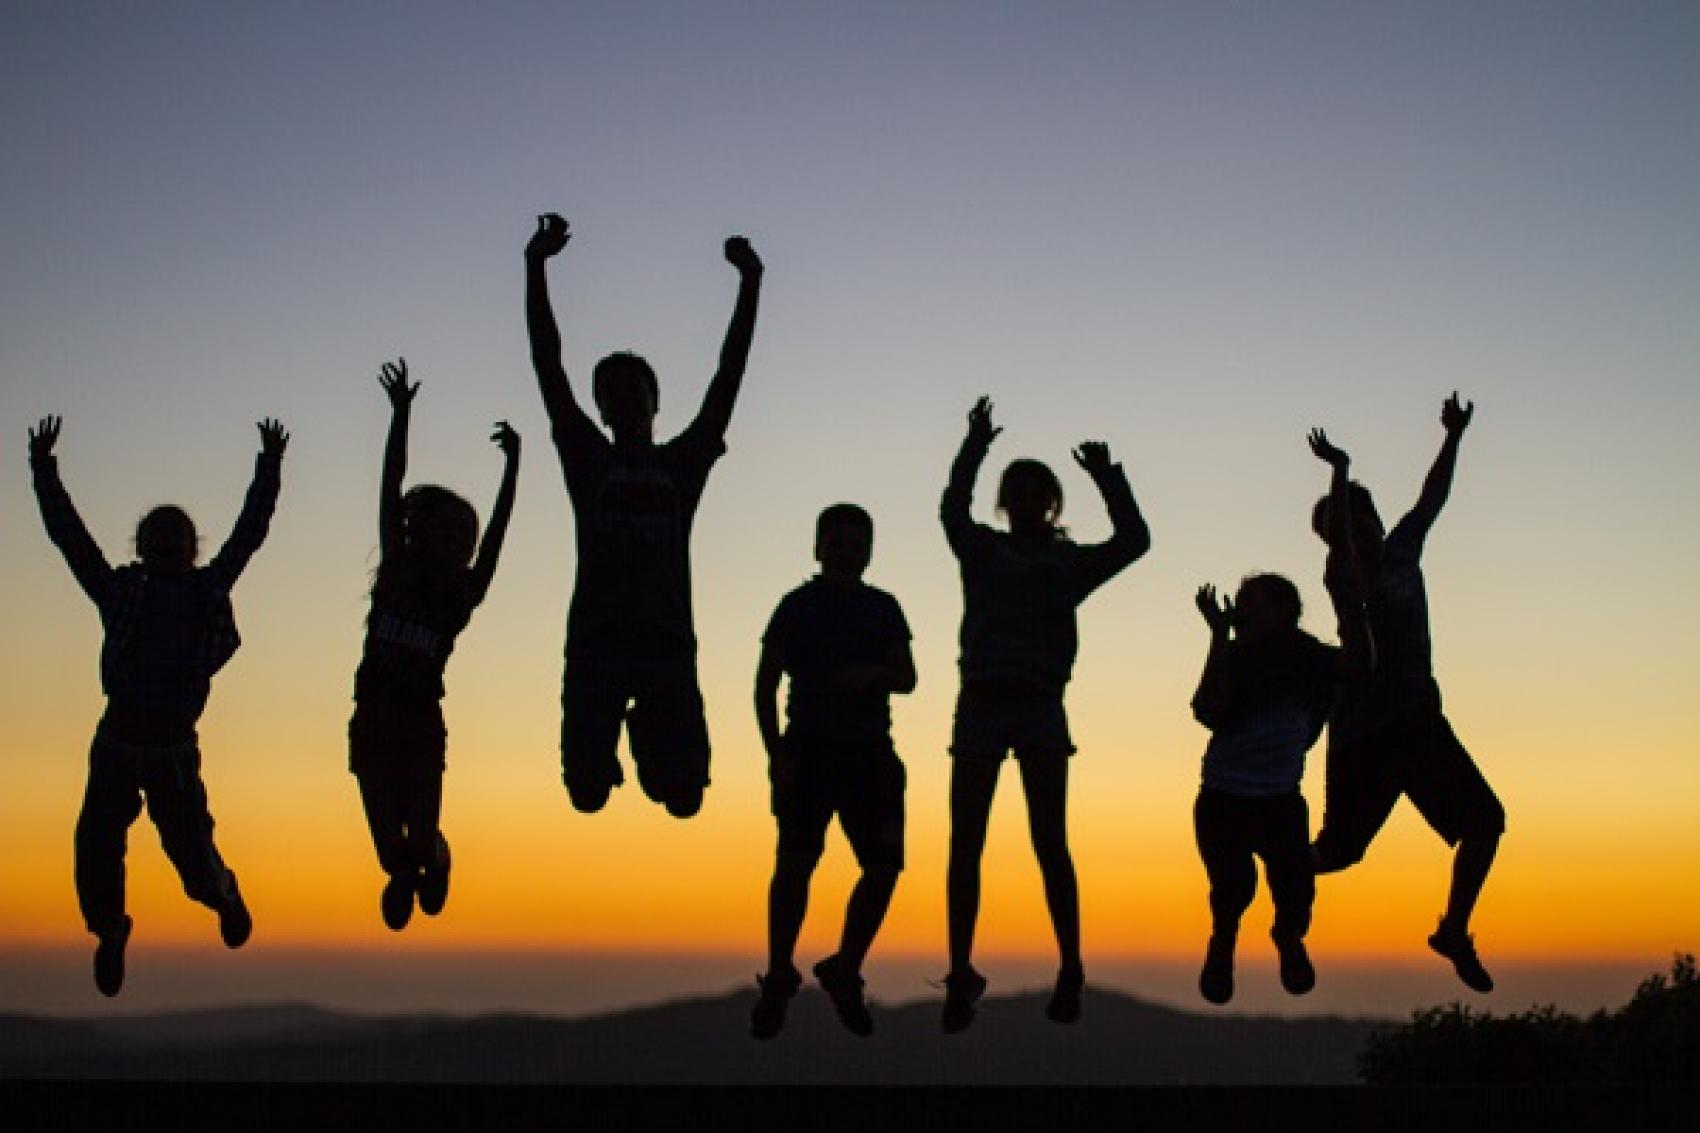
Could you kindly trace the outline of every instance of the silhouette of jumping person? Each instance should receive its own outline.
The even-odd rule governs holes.
[[[810,878],[823,853],[826,830],[835,812],[862,869],[849,899],[839,949],[812,969],[844,1025],[858,1036],[872,1035],[873,1021],[863,997],[861,966],[882,922],[904,863],[904,768],[891,744],[889,695],[914,691],[916,680],[908,625],[894,597],[861,581],[872,555],[873,523],[866,510],[842,502],[823,510],[816,523],[815,554],[821,572],[782,598],[766,630],[755,682],[755,709],[767,754],[778,837],[768,908],[769,962],[751,1018],[752,1036],[767,1040],[782,1030],[789,1002],[802,983],[792,956],[806,911]],[[786,730],[780,731],[776,697],[782,673],[789,677]]]
[[[486,595],[498,561],[515,499],[521,440],[506,422],[498,422],[491,438],[506,456],[503,477],[482,543],[475,509],[460,496],[437,485],[417,485],[403,493],[410,411],[420,383],[409,384],[405,359],[383,364],[379,378],[392,409],[382,469],[379,498],[380,561],[373,584],[362,657],[355,678],[355,710],[349,724],[350,770],[356,777],[378,861],[388,877],[379,902],[385,925],[399,932],[410,920],[415,901],[426,915],[438,915],[447,899],[451,864],[450,848],[439,827],[442,782],[446,767],[446,731],[441,705],[444,671],[456,638]]]
[[[288,439],[280,423],[268,418],[259,423],[261,449],[245,501],[230,537],[210,562],[197,567],[198,537],[190,517],[175,505],[156,506],[139,522],[134,539],[139,561],[112,568],[83,524],[59,478],[54,450],[63,420],[50,415],[29,432],[29,455],[36,494],[48,535],[99,612],[104,633],[99,669],[107,703],[91,745],[87,785],[75,833],[75,882],[86,929],[97,938],[93,967],[95,985],[105,996],[117,996],[123,984],[125,950],[134,922],[125,910],[125,860],[128,830],[144,804],[189,898],[217,912],[222,941],[233,950],[248,941],[253,923],[236,880],[215,846],[195,727],[208,699],[211,680],[240,646],[229,592],[266,535],[279,490],[281,461]]]
[[[1298,627],[1303,606],[1297,588],[1284,576],[1264,573],[1245,577],[1233,599],[1218,599],[1213,585],[1201,586],[1195,601],[1211,631],[1210,649],[1192,705],[1196,719],[1213,732],[1203,757],[1202,782],[1194,807],[1195,837],[1209,880],[1212,930],[1199,980],[1200,993],[1212,1004],[1225,1004],[1232,998],[1234,953],[1240,921],[1253,899],[1257,882],[1255,858],[1262,858],[1276,913],[1271,936],[1278,952],[1281,984],[1290,994],[1303,995],[1314,987],[1315,973],[1304,944],[1315,893],[1309,846],[1308,808],[1300,790],[1305,756],[1320,734],[1344,676],[1369,672],[1374,652],[1352,550],[1348,484],[1349,458],[1318,430],[1310,435],[1311,450],[1333,467],[1325,577],[1342,645],[1327,646]]]
[[[1494,858],[1506,818],[1501,803],[1441,712],[1441,696],[1433,674],[1427,600],[1420,559],[1426,537],[1449,495],[1460,442],[1473,414],[1473,404],[1460,404],[1455,392],[1443,405],[1440,419],[1446,436],[1413,509],[1386,534],[1369,492],[1354,481],[1350,489],[1354,549],[1361,568],[1376,651],[1376,667],[1365,677],[1346,681],[1330,723],[1324,820],[1312,848],[1318,874],[1344,869],[1359,861],[1403,793],[1433,828],[1455,851],[1448,904],[1428,945],[1452,963],[1459,978],[1474,991],[1489,992],[1494,984],[1477,955],[1467,925]],[[1320,535],[1330,526],[1327,497],[1313,509],[1313,527]]]
[[[1122,470],[1102,442],[1081,442],[1073,456],[1102,494],[1115,531],[1107,542],[1083,547],[1069,540],[1057,523],[1063,504],[1062,487],[1050,468],[1035,460],[1014,460],[1002,475],[996,504],[1010,524],[1007,533],[972,521],[970,508],[974,484],[991,443],[1002,429],[993,427],[990,402],[982,397],[968,414],[968,428],[941,501],[941,521],[963,577],[964,611],[960,634],[961,687],[952,736],[951,833],[947,886],[950,962],[942,1020],[945,1032],[958,1032],[970,1025],[987,981],[970,963],[980,892],[980,865],[990,808],[1003,759],[1012,749],[1020,767],[1032,837],[1060,955],[1060,970],[1046,1012],[1053,1021],[1070,1024],[1079,1018],[1084,978],[1080,949],[1077,884],[1066,836],[1066,798],[1069,758],[1073,751],[1062,698],[1077,652],[1076,608],[1097,588],[1148,550],[1151,538]]]
[[[744,374],[755,323],[763,266],[747,240],[737,235],[726,240],[723,253],[740,275],[740,287],[717,367],[695,420],[673,440],[657,445],[653,435],[660,386],[647,361],[627,351],[608,355],[593,370],[592,395],[612,442],[597,428],[575,399],[561,361],[561,340],[547,291],[546,263],[570,240],[567,222],[554,213],[542,215],[525,251],[527,324],[534,367],[575,514],[578,565],[567,630],[561,745],[564,783],[577,810],[597,812],[624,778],[615,752],[622,722],[626,722],[639,784],[647,796],[681,819],[698,813],[709,777],[709,739],[697,682],[689,555],[692,523],[708,473],[725,449],[724,437]]]

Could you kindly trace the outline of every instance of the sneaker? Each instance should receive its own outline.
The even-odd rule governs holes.
[[[444,907],[448,893],[451,862],[449,847],[441,832],[437,836],[434,861],[422,871],[418,885],[418,906],[421,912],[429,916],[437,916]]]
[[[229,949],[241,948],[249,939],[253,925],[252,918],[239,890],[235,874],[227,871],[223,903],[219,911],[219,925],[221,938]]]
[[[1199,976],[1199,990],[1204,999],[1218,1006],[1226,1004],[1231,1000],[1234,991],[1233,966],[1235,938],[1213,934],[1208,942],[1205,960]]]
[[[400,932],[407,924],[412,914],[416,881],[413,877],[403,874],[396,874],[391,876],[382,893],[381,908],[384,922],[390,929]]]
[[[755,977],[761,993],[751,1013],[751,1036],[759,1041],[773,1038],[783,1029],[789,1004],[801,985],[801,976],[793,968],[784,972]]]
[[[1078,1021],[1081,1015],[1084,974],[1082,969],[1065,967],[1059,971],[1052,996],[1045,1010],[1046,1017],[1059,1024],[1072,1024]]]
[[[942,1028],[945,1033],[959,1033],[967,1029],[976,1017],[976,1003],[983,995],[987,987],[987,980],[970,966],[960,971],[953,971],[946,976],[944,982],[946,992],[941,1020]]]
[[[1302,938],[1286,938],[1272,934],[1272,939],[1279,955],[1279,978],[1284,989],[1291,995],[1304,995],[1315,987],[1315,972]]]
[[[126,914],[117,930],[98,936],[93,965],[94,982],[101,993],[108,997],[115,997],[121,989],[124,977],[124,952],[133,924],[132,918]]]
[[[1427,939],[1432,950],[1451,961],[1460,980],[1471,989],[1484,994],[1492,991],[1494,984],[1490,975],[1482,964],[1475,950],[1472,935],[1450,928],[1443,918],[1434,934]]]
[[[821,987],[828,995],[840,1020],[848,1030],[859,1037],[871,1036],[874,1029],[873,1021],[863,996],[864,980],[857,974],[848,970],[836,953],[814,965],[813,972]]]

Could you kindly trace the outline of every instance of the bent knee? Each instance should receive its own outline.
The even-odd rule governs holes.
[[[666,810],[675,818],[686,819],[695,815],[700,811],[704,797],[703,787],[695,786],[687,788],[676,788],[667,792],[661,800]]]
[[[565,784],[573,805],[579,811],[585,813],[594,813],[603,809],[610,797],[614,784],[609,782],[578,782],[568,779]]]

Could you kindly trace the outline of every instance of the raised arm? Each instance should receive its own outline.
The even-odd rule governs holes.
[[[952,465],[940,506],[940,518],[952,551],[960,558],[966,554],[974,526],[971,516],[971,505],[975,482],[991,444],[1003,430],[992,423],[993,404],[985,397],[980,397],[969,412],[967,432]]]
[[[515,498],[521,446],[520,436],[504,420],[496,423],[491,440],[497,444],[505,455],[505,465],[502,480],[471,573],[471,601],[474,606],[481,603],[487,592],[499,559]]]
[[[739,289],[720,355],[718,368],[710,382],[694,426],[716,437],[723,437],[729,424],[744,374],[753,337],[763,272],[763,264],[746,238],[734,235],[725,241],[724,256],[737,270],[740,277]]]
[[[1224,722],[1231,701],[1232,683],[1228,655],[1233,609],[1232,599],[1223,594],[1219,601],[1215,587],[1206,583],[1197,590],[1195,602],[1211,633],[1210,647],[1200,681],[1191,703],[1195,718],[1206,727],[1214,730]]]
[[[381,470],[379,511],[380,555],[386,559],[400,549],[403,541],[402,518],[402,487],[406,471],[408,434],[412,401],[419,388],[419,383],[408,384],[406,358],[398,358],[397,363],[383,363],[378,381],[388,398],[392,411]]]
[[[1150,533],[1137,505],[1121,465],[1114,463],[1106,443],[1094,441],[1083,441],[1072,454],[1079,466],[1090,476],[1103,498],[1113,526],[1112,537],[1103,543],[1084,548],[1087,577],[1083,581],[1088,592],[1146,553],[1151,545]]]
[[[1410,515],[1424,533],[1430,528],[1449,497],[1454,474],[1458,450],[1463,435],[1473,416],[1473,402],[1461,403],[1455,390],[1443,405],[1440,418],[1446,435],[1437,457],[1425,479],[1420,496]]]
[[[584,429],[595,430],[595,426],[574,398],[562,361],[562,341],[549,298],[546,268],[547,261],[562,251],[571,237],[567,222],[559,214],[549,213],[538,216],[538,225],[524,251],[526,279],[526,321],[533,365],[546,411],[558,444],[563,433]]]
[[[109,595],[112,569],[80,518],[58,475],[56,456],[52,452],[61,431],[62,417],[50,416],[41,419],[36,428],[29,430],[29,458],[37,500],[48,536],[60,550],[78,583],[97,606],[101,606]]]
[[[1337,629],[1341,644],[1341,664],[1349,672],[1365,674],[1374,666],[1374,649],[1367,614],[1363,575],[1354,546],[1348,454],[1330,442],[1323,430],[1314,428],[1308,438],[1313,453],[1331,467],[1327,528],[1325,534],[1328,550],[1325,564],[1324,583],[1336,613]]]
[[[268,533],[280,486],[281,461],[289,438],[281,423],[270,417],[257,424],[261,437],[261,450],[256,459],[255,472],[234,528],[223,546],[204,569],[224,590],[232,587]]]

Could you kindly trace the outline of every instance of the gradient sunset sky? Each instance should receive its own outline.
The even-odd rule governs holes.
[[[250,950],[224,959],[209,913],[185,901],[144,818],[130,840],[135,945],[204,948],[209,964],[263,966],[269,950],[724,953],[760,966],[773,829],[750,692],[759,636],[778,597],[811,574],[812,518],[828,502],[859,501],[878,524],[870,581],[898,596],[913,627],[921,687],[894,702],[896,743],[909,768],[909,866],[873,958],[943,956],[946,793],[960,587],[935,509],[970,404],[989,394],[1002,424],[976,508],[991,522],[992,477],[1012,456],[1038,456],[1062,474],[1075,537],[1102,539],[1109,525],[1069,446],[1102,438],[1125,467],[1154,533],[1153,551],[1087,604],[1069,709],[1076,742],[1071,820],[1088,958],[1193,961],[1209,928],[1189,817],[1205,735],[1187,708],[1207,642],[1192,592],[1263,569],[1292,576],[1330,638],[1308,510],[1327,478],[1303,438],[1325,425],[1391,520],[1411,504],[1440,440],[1439,406],[1454,388],[1477,405],[1450,502],[1425,555],[1438,671],[1450,718],[1508,807],[1509,829],[1474,925],[1489,964],[1644,963],[1700,945],[1700,522],[1700,9],[1690,3],[650,4],[9,4],[0,15],[0,555],[0,956],[87,948],[71,883],[71,840],[99,698],[99,620],[43,534],[29,487],[25,431],[41,414],[64,414],[61,471],[91,530],[116,562],[147,506],[183,504],[213,550],[237,512],[265,414],[293,432],[273,533],[234,593],[245,645],[216,682],[201,736],[218,837],[257,918]],[[661,375],[660,433],[681,429],[699,404],[737,288],[720,241],[746,233],[768,267],[750,372],[693,539],[701,673],[716,757],[704,812],[680,824],[629,785],[596,817],[572,811],[558,777],[560,651],[574,558],[571,515],[525,350],[520,249],[543,210],[566,214],[575,238],[550,271],[570,376],[587,402],[590,365],[611,349],[637,349]],[[387,406],[374,375],[400,353],[420,380],[409,477],[456,487],[486,515],[502,468],[489,424],[506,417],[526,439],[518,502],[501,569],[449,666],[445,823],[457,860],[446,914],[394,936],[378,919],[379,875],[346,762],[345,730],[376,548],[376,488]],[[1437,1000],[1459,990],[1422,944],[1444,900],[1449,853],[1404,804],[1360,868],[1322,883],[1311,947],[1319,968],[1392,959],[1421,967]],[[1045,958],[1052,946],[1015,776],[1008,772],[993,815],[979,943],[986,954]],[[853,867],[835,832],[802,943],[805,959],[830,951]],[[1243,939],[1261,953],[1269,910],[1261,896]],[[104,1005],[79,966],[62,975],[91,1008]],[[1304,784],[1320,815],[1321,748]]]

